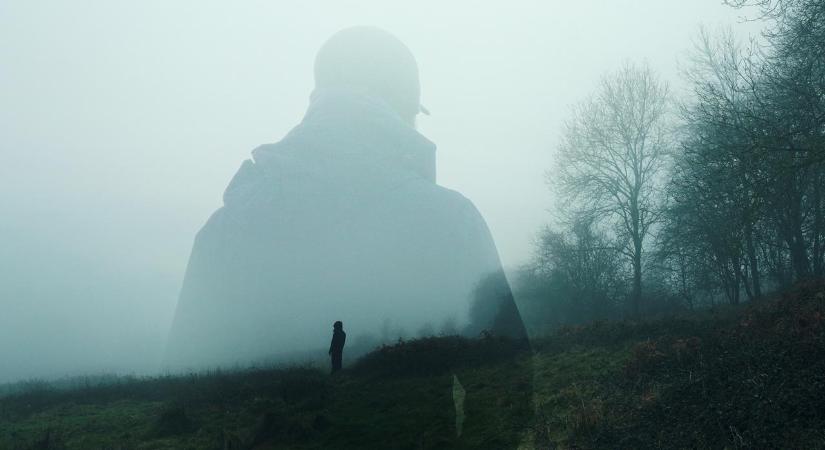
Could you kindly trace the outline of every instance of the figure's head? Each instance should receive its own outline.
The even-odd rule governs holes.
[[[314,72],[316,89],[329,88],[348,88],[366,92],[380,98],[389,104],[400,116],[406,122],[413,125],[417,114],[421,111],[419,75],[416,61],[410,50],[396,37],[385,31],[374,27],[359,26],[344,29],[334,34],[320,49],[315,59]]]
[[[341,330],[343,326],[342,322],[340,321],[336,321],[334,324],[334,329],[337,330]]]

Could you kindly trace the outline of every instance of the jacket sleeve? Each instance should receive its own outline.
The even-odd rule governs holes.
[[[182,368],[197,365],[204,355],[217,352],[214,347],[212,326],[214,317],[224,316],[216,299],[220,297],[225,276],[220,266],[221,241],[219,237],[225,212],[220,208],[210,218],[195,238],[180,292],[175,313],[167,342],[164,363],[168,368]]]

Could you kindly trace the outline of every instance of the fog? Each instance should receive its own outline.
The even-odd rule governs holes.
[[[530,258],[535,232],[552,217],[553,201],[544,182],[568,107],[590,93],[601,75],[628,59],[645,62],[678,87],[678,62],[702,23],[713,26],[738,23],[740,13],[712,0],[691,1],[469,2],[227,2],[85,2],[30,2],[6,0],[0,4],[0,345],[0,381],[105,372],[148,373],[158,371],[195,233],[220,204],[226,185],[255,146],[280,140],[304,115],[313,86],[312,65],[318,48],[331,34],[349,25],[368,24],[387,29],[407,44],[417,58],[421,76],[422,101],[432,115],[419,117],[418,130],[437,144],[438,183],[462,193],[473,202],[487,221],[505,267],[512,268]],[[324,319],[318,330],[327,339],[330,324]]]

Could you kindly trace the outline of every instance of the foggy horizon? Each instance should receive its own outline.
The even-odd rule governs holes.
[[[351,25],[375,25],[395,34],[415,53],[421,74],[422,102],[432,114],[418,117],[417,129],[437,145],[437,181],[471,199],[486,220],[505,268],[511,271],[531,259],[537,232],[552,219],[553,198],[545,179],[571,107],[590,95],[604,74],[618,69],[624,61],[646,62],[679,94],[683,85],[678,66],[702,27],[734,26],[743,40],[758,33],[759,23],[741,23],[741,12],[713,0],[693,2],[640,2],[518,3],[502,8],[466,3],[437,6],[435,1],[404,7],[380,1],[273,4],[162,3],[96,2],[84,9],[53,1],[48,8],[16,0],[0,4],[0,133],[3,137],[0,153],[0,200],[5,214],[0,225],[0,382],[103,373],[157,373],[195,234],[221,202],[228,181],[257,146],[278,141],[303,118],[313,86],[312,65],[318,48],[332,33]],[[319,321],[317,331],[325,337],[331,324]]]

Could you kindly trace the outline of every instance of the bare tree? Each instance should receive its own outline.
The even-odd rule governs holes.
[[[590,219],[574,219],[571,229],[559,232],[547,227],[539,234],[534,264],[535,271],[545,279],[551,281],[557,295],[556,301],[566,303],[565,314],[569,322],[582,322],[587,320],[611,318],[618,299],[624,295],[624,283],[621,276],[622,264],[621,260],[616,258],[616,247],[608,237],[594,229]]]
[[[757,78],[753,47],[745,48],[739,42],[730,28],[713,36],[703,29],[695,43],[691,66],[683,71],[694,95],[680,106],[685,131],[678,156],[670,177],[671,213],[669,231],[672,240],[681,241],[678,247],[705,254],[730,302],[738,304],[742,285],[751,299],[762,296],[758,253],[758,229],[765,212],[763,191],[767,182],[765,174],[770,170],[763,155],[765,125],[761,112],[762,106],[754,93],[761,85]]]
[[[550,182],[558,186],[566,210],[595,220],[612,224],[622,245],[621,251],[630,260],[633,271],[631,306],[634,316],[639,314],[642,291],[643,251],[646,237],[651,233],[651,227],[658,222],[661,212],[660,173],[669,149],[668,122],[669,89],[666,83],[660,80],[647,65],[638,66],[627,62],[619,71],[604,76],[596,94],[574,108],[572,117],[565,125],[562,141],[558,149],[558,169],[547,175]]]

